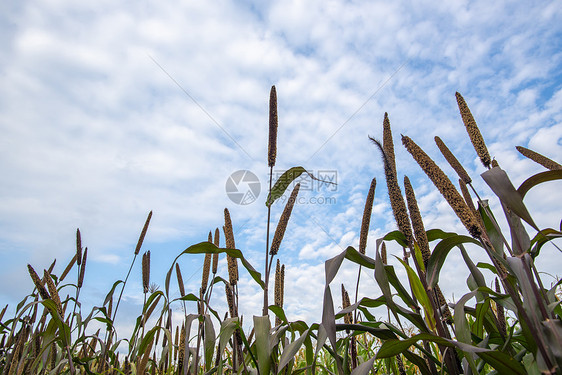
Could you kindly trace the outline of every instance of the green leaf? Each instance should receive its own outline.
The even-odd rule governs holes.
[[[478,287],[485,287],[486,285],[485,279],[483,275],[470,258],[463,244],[458,245],[458,246],[461,252],[463,259],[467,265],[475,282]]]
[[[406,269],[411,288],[416,298],[420,303],[424,309],[426,320],[429,324],[430,330],[434,328],[436,323],[434,318],[432,305],[426,292],[419,278],[413,269],[400,258],[396,257],[402,264]]]
[[[258,366],[260,374],[269,374],[271,366],[271,353],[272,349],[270,345],[270,338],[271,324],[268,316],[253,316],[254,326],[254,330],[256,339],[255,344],[257,355]]]
[[[382,240],[379,239],[376,241],[377,245],[375,264],[375,278],[387,302],[389,308],[392,312],[398,323],[401,324],[396,311],[396,306],[392,299],[392,294],[390,288],[388,277],[386,273],[385,266],[383,263],[378,249]]]
[[[426,231],[426,234],[429,242],[431,242],[440,239],[444,239],[458,234],[451,232],[444,232],[443,230],[439,229],[431,229]]]
[[[334,182],[328,181],[323,181],[316,178],[304,168],[301,166],[293,167],[283,173],[277,180],[269,193],[265,204],[269,207],[280,197],[283,195],[287,188],[290,184],[304,173],[308,175],[311,179],[323,182],[327,184],[335,184]]]
[[[498,167],[495,167],[481,174],[481,176],[488,185],[506,206],[514,213],[538,231],[539,230],[530,215],[526,207],[523,202],[521,194],[515,189],[505,171]]]
[[[241,251],[237,249],[218,248],[212,243],[206,241],[191,246],[180,253],[174,260],[169,270],[166,275],[165,286],[166,297],[169,297],[169,291],[171,276],[174,270],[175,264],[180,257],[185,254],[206,254],[225,253],[233,257],[240,259],[242,264],[246,269],[250,275],[263,289],[265,285],[261,278],[261,274],[255,270],[253,266],[245,259]]]
[[[474,291],[464,295],[456,304],[454,308],[454,313],[455,331],[457,339],[461,342],[468,344],[472,343],[471,335],[467,320],[464,311],[465,307],[465,303],[476,295],[476,291]],[[465,356],[471,368],[475,373],[476,368],[473,353],[465,352]]]
[[[222,358],[222,354],[224,351],[229,340],[238,326],[238,317],[233,318],[229,318],[225,319],[221,325],[219,336],[219,353],[216,354]]]
[[[345,253],[345,258],[355,263],[363,266],[370,269],[374,269],[375,267],[375,260],[359,252],[353,247],[350,246],[346,248]]]
[[[373,357],[360,365],[351,372],[351,375],[369,375],[373,367],[374,362],[376,358],[377,357]]]
[[[367,332],[378,338],[382,340],[395,339],[397,338],[396,334],[392,330],[385,328],[374,327],[367,323],[363,323],[361,324],[337,324],[336,327],[337,331],[351,330],[355,333],[362,332]]]
[[[397,293],[400,298],[407,304],[410,309],[415,310],[418,305],[412,298],[406,289],[404,288],[396,274],[393,266],[389,265],[384,266],[389,283],[393,286]]]
[[[475,353],[480,357],[487,363],[491,366],[501,374],[528,375],[524,367],[517,361],[504,352],[499,351],[491,350],[489,351]]]
[[[562,322],[557,319],[548,319],[542,322],[542,330],[544,334],[544,338],[548,347],[555,359],[559,369],[562,369]]]
[[[382,239],[382,240],[387,241],[396,241],[400,246],[408,248],[408,244],[405,237],[403,233],[398,230],[396,230],[385,235]]]
[[[70,329],[58,312],[56,304],[50,299],[46,299],[41,301],[41,302],[49,311],[52,317],[52,319],[56,324],[58,328],[58,337],[61,341],[64,347],[71,345],[71,338]]]
[[[500,228],[496,226],[497,221],[489,207],[488,200],[480,200],[478,203],[478,210],[484,224],[486,231],[495,251],[496,256],[502,256],[503,254],[504,243],[503,240],[503,235],[500,231]]]
[[[528,234],[519,217],[511,212],[502,202],[502,207],[508,223],[510,229],[511,239],[511,247],[515,255],[520,255],[530,250],[530,238]]]
[[[279,361],[278,370],[278,374],[282,372],[285,367],[294,357],[299,350],[302,345],[304,341],[308,336],[309,330],[307,330],[297,339],[292,342],[284,349]],[[262,372],[263,375],[268,373]]]
[[[541,249],[545,244],[553,240],[562,237],[562,232],[555,230],[551,228],[540,230],[531,241],[531,255],[534,259],[538,256]]]
[[[117,286],[124,282],[121,280],[117,280],[113,285],[111,289],[107,294],[103,304],[104,306],[107,305],[113,296],[115,290]]]
[[[473,333],[480,338],[483,338],[484,332],[484,322],[487,315],[489,311],[490,303],[491,300],[488,298],[481,303],[477,303],[476,308],[476,320],[473,325],[472,330]]]
[[[471,237],[463,235],[454,235],[441,240],[434,249],[428,261],[427,272],[426,276],[428,287],[433,288],[438,283],[440,271],[450,250],[454,247],[464,243],[472,243],[481,246],[479,242]]]
[[[507,257],[507,262],[510,268],[517,279],[519,288],[523,298],[524,304],[523,306],[526,312],[533,321],[536,328],[542,320],[541,309],[539,305],[543,303],[537,299],[533,291],[533,286],[531,283],[525,270],[528,267],[520,257]]]
[[[288,323],[288,321],[284,312],[283,308],[280,307],[275,305],[270,305],[269,308],[269,310],[273,312],[283,323]]]
[[[521,184],[517,190],[522,200],[527,192],[533,187],[545,182],[550,181],[562,179],[562,170],[554,170],[552,171],[548,171],[536,174],[532,176],[527,179]]]
[[[293,181],[299,177],[304,173],[307,173],[312,179],[312,174],[308,173],[301,165],[297,167],[293,167],[283,173],[277,180],[269,193],[265,203],[268,207],[272,205],[277,199],[283,195],[287,188]]]
[[[335,350],[337,348],[335,316],[333,304],[333,300],[330,287],[328,282],[325,287],[323,303],[322,323],[321,326],[323,332],[329,340]],[[334,352],[334,358],[339,372],[342,373],[343,369],[340,356]],[[326,273],[328,268],[326,265]]]
[[[137,353],[138,356],[142,356],[150,342],[152,341],[156,333],[156,331],[161,327],[155,326],[145,334],[145,335],[142,339],[141,343],[139,346]]]
[[[383,343],[377,354],[377,358],[388,358],[404,352],[412,345],[416,342],[422,340],[426,340],[441,345],[451,347],[455,347],[465,352],[471,353],[475,353],[495,369],[501,374],[509,374],[526,375],[525,370],[521,364],[509,355],[500,351],[482,348],[452,340],[443,338],[432,334],[423,333],[404,340],[388,340]]]
[[[207,313],[204,317],[204,334],[205,332],[204,341],[204,349],[205,365],[207,369],[211,368],[213,363],[212,362],[216,340],[215,330],[210,317]]]
[[[427,364],[425,359],[409,351],[406,351],[402,353],[410,362],[417,366],[420,370],[422,375],[428,375],[432,374]],[[439,360],[438,362],[437,359],[432,359],[435,363],[439,364]]]

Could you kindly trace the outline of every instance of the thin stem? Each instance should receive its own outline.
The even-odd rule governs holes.
[[[112,330],[111,328],[109,332],[106,331],[106,336],[105,341],[106,343],[104,352],[102,357],[102,361],[104,361],[107,354],[108,346],[111,341],[114,329],[114,324],[118,308],[125,288],[128,279],[130,275],[136,259],[137,255],[135,252],[133,260],[131,264],[126,277],[115,308],[112,319]]]
[[[129,269],[126,277],[121,291],[115,308],[112,319],[114,321],[116,317],[117,312],[126,284],[130,275],[136,259],[137,255],[138,254],[135,254],[132,262]]]
[[[75,368],[73,362],[72,357],[69,346],[66,346],[66,349],[69,362],[70,372],[73,375],[75,374]]]
[[[200,316],[198,320],[202,318],[199,322],[198,332],[197,343],[194,361],[195,365],[194,367],[197,371],[199,359],[199,354],[201,341],[203,333],[204,315],[204,296],[202,292],[200,292],[200,300],[198,301],[199,307]]]
[[[77,284],[75,299],[75,301],[71,318],[70,326],[69,326],[72,331],[72,328],[74,317],[76,311],[76,307],[77,307],[80,290],[80,286],[79,288]],[[80,276],[80,269],[81,265],[78,265],[77,269],[78,273],[78,279]]]
[[[358,298],[358,291],[360,282],[360,278],[362,269],[362,265],[359,265],[358,277],[357,278],[355,294],[355,302],[353,303],[357,304]],[[353,323],[357,323],[358,313],[358,312],[359,311],[355,310]]]
[[[269,259],[269,244],[270,230],[271,208],[271,204],[268,204],[267,224],[266,235],[266,246],[264,271],[265,275],[264,296],[263,312],[263,316],[268,315],[268,294],[269,274],[270,268],[271,263]],[[272,182],[273,166],[270,167],[269,182],[269,194],[271,194],[272,186]]]

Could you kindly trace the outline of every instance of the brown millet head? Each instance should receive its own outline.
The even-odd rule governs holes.
[[[491,163],[491,159],[483,138],[475,121],[464,99],[460,93],[456,92],[456,97],[458,105],[462,119],[472,143],[483,165],[488,169]]]
[[[441,290],[440,289],[439,285],[436,285],[434,289],[435,292],[440,306],[442,311],[442,319],[449,324],[453,324],[453,319],[447,303],[443,294]]]
[[[445,174],[425,152],[412,140],[406,136],[402,136],[402,142],[407,150],[438,189],[457,215],[470,234],[475,238],[479,238],[481,234],[481,230],[478,222],[454,186]]]
[[[230,315],[232,318],[237,316],[236,306],[235,305],[234,300],[234,296],[231,284],[226,282],[225,287],[225,291]]]
[[[55,304],[58,312],[60,314],[61,318],[65,318],[64,317],[61,301],[56,287],[50,275],[51,274],[46,271],[48,270],[44,270],[44,279],[47,285],[52,300]]]
[[[15,348],[13,349],[12,356],[9,366],[5,368],[5,370],[10,369],[10,371],[4,371],[10,375],[18,373],[21,373],[21,371],[17,371],[19,364],[20,359],[24,346],[24,344],[27,339],[29,331],[29,327],[24,327],[19,332],[16,337]],[[53,349],[54,351],[55,344],[53,344]],[[55,367],[51,365],[51,369]],[[52,357],[54,357],[54,352],[53,352]]]
[[[79,276],[77,284],[78,288],[80,288],[82,287],[85,274],[86,261],[87,261],[88,248],[86,247],[84,250],[82,261],[80,268]]]
[[[281,284],[281,268],[279,259],[277,259],[276,267],[275,271],[275,275],[274,296],[274,304],[277,306],[282,307]]]
[[[219,253],[215,253],[213,254],[212,265],[212,273],[215,274],[217,273],[219,256]],[[220,232],[218,228],[215,229],[214,241],[214,245],[219,248],[220,242]]]
[[[532,160],[550,170],[562,170],[562,165],[548,158],[543,155],[531,150],[521,146],[516,146],[516,149],[524,156]]]
[[[347,308],[351,305],[349,296],[344,286],[344,284],[341,284],[342,300],[342,309],[346,309]],[[352,313],[346,313],[345,317],[344,315],[344,320],[345,324],[351,324],[352,322]]]
[[[385,242],[383,242],[381,246],[381,250],[380,255],[381,253],[381,259],[383,264],[387,264],[387,251]]]
[[[271,244],[270,255],[276,255],[278,251],[286,230],[288,222],[292,212],[300,187],[300,183],[297,183],[294,188],[291,194],[277,225],[275,233]]]
[[[471,184],[471,179],[467,172],[458,160],[444,143],[438,136],[435,136],[434,139],[438,147],[445,158],[458,175],[460,179],[461,179],[467,184]]]
[[[149,289],[150,279],[150,251],[148,251],[143,254],[142,261],[142,275],[143,287],[143,291],[145,294],[148,293]]]
[[[210,270],[212,257],[212,254],[205,254],[203,269],[202,276],[201,290],[202,294],[204,294],[207,288]]]
[[[473,213],[476,213],[476,209],[473,202],[472,198],[468,189],[465,182],[461,179],[459,179],[459,184],[463,198],[464,198],[465,202],[469,208],[470,208]]]
[[[76,258],[77,263],[80,267],[81,264],[82,258],[82,252],[81,235],[80,231],[77,227],[76,236],[76,251],[77,249]]]
[[[179,342],[178,355],[178,374],[182,374],[183,372],[184,358],[185,354],[185,350],[186,330],[184,324],[182,324]]]
[[[180,296],[183,297],[185,296],[185,289],[183,280],[180,268],[178,263],[175,264],[176,269],[176,273],[178,284],[178,285],[180,292]]]
[[[505,315],[504,307],[496,302],[497,313],[497,317],[499,325],[498,327],[500,331],[501,334],[505,337],[507,334]],[[495,282],[495,290],[497,293],[501,293],[501,292],[498,279],[496,277]]]
[[[214,238],[214,242],[213,242],[216,247],[220,247],[220,232],[218,228],[215,229]]]
[[[404,176],[404,182],[405,192],[412,225],[414,232],[415,238],[420,249],[425,267],[426,267],[431,254],[427,237],[422,218],[419,209],[413,188],[408,177]]]
[[[280,264],[279,258],[277,261],[275,275],[274,298],[274,305],[283,308],[284,296],[284,274],[285,266]],[[275,325],[277,326],[281,325],[282,321],[279,317],[276,316]]]
[[[463,197],[465,202],[474,216],[477,220],[481,227],[481,228],[485,228],[485,226],[479,213],[474,205],[472,198],[465,183],[460,178],[459,180],[459,184],[461,191]]]
[[[273,85],[270,92],[269,111],[269,132],[268,155],[268,166],[272,168],[275,164],[276,158],[277,131],[278,127],[277,100],[276,88]]]
[[[362,221],[360,234],[359,251],[361,254],[365,254],[368,234],[371,216],[374,198],[376,183],[376,179],[373,177],[370,187],[365,204]]]
[[[236,258],[229,255],[227,255],[227,263],[229,279],[230,284],[235,285],[236,285],[238,280],[239,280],[238,267],[237,260]]]
[[[226,248],[231,249],[235,249],[235,246],[232,223],[228,209],[225,208],[224,212],[225,220],[225,224],[223,227],[225,238],[226,244]],[[236,285],[239,277],[238,274],[238,270],[237,259],[227,254],[227,262],[228,268],[229,280],[232,285]]]
[[[59,282],[63,281],[64,279],[68,274],[74,265],[77,260],[77,254],[75,254],[59,278]]]
[[[49,273],[53,273],[52,272],[54,268],[56,263],[56,259],[54,259],[54,260],[51,264],[47,270]]]
[[[231,218],[229,212],[229,211],[226,207],[224,210],[224,214],[225,224],[223,227],[225,238],[226,244],[226,248],[231,249],[236,249],[235,244],[233,232],[233,228]]]
[[[28,265],[28,270],[33,282],[37,289],[42,299],[49,299],[50,295],[49,294],[45,288],[43,283],[35,271],[33,267],[29,264]]]
[[[176,328],[174,336],[174,346],[177,347],[178,347],[179,333],[179,326],[176,326]],[[174,353],[174,360],[177,360],[177,350],[175,350]]]
[[[213,243],[213,238],[212,233],[210,230],[208,236],[208,241],[209,243]]]
[[[399,370],[399,374],[402,375],[406,375],[407,373],[404,366],[403,361],[400,354],[399,354],[395,356],[397,363],[398,368]]]
[[[399,230],[403,233],[409,246],[413,245],[413,237],[407,210],[405,202],[398,184],[396,170],[392,168],[388,156],[379,141],[372,138],[370,138],[379,149],[382,155],[383,159],[385,177],[386,177],[387,188],[393,213]]]
[[[383,149],[390,167],[391,167],[396,175],[395,155],[394,151],[394,147],[391,129],[389,120],[388,113],[385,112],[383,123]]]
[[[152,215],[152,211],[150,211],[144,225],[140,236],[136,246],[134,254],[136,255],[138,254],[140,250],[146,234]]]

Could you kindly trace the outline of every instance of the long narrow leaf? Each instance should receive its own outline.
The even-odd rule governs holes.
[[[258,367],[261,374],[269,374],[271,366],[271,353],[272,349],[270,345],[270,338],[271,324],[268,316],[253,316],[254,326],[254,330],[256,339],[255,343],[257,355]]]
[[[286,365],[293,359],[305,340],[308,336],[309,330],[307,330],[296,340],[292,342],[286,347],[281,355],[279,362],[278,369],[278,374],[282,372]]]
[[[523,202],[521,194],[515,189],[505,171],[498,167],[495,167],[481,174],[482,178],[506,206],[518,216],[538,231],[539,230],[530,215],[526,207]]]
[[[434,249],[430,257],[428,262],[426,278],[428,286],[432,288],[438,283],[439,277],[439,273],[448,255],[452,248],[464,243],[472,243],[481,246],[479,242],[471,237],[463,235],[457,235],[448,237],[440,241]]]
[[[532,176],[527,179],[521,184],[517,190],[521,197],[523,199],[527,192],[532,188],[542,183],[549,181],[558,180],[562,179],[562,170],[551,170],[553,171],[548,171],[536,174]]]

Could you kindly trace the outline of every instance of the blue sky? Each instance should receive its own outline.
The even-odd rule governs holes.
[[[492,154],[507,171],[516,185],[543,168],[517,154],[516,145],[526,146],[561,162],[562,156],[561,2],[455,1],[441,2],[283,1],[151,2],[34,0],[0,4],[0,75],[0,146],[0,255],[5,266],[0,278],[0,304],[14,305],[33,288],[25,267],[28,262],[41,271],[56,257],[59,274],[75,252],[75,231],[78,226],[89,252],[84,309],[100,304],[114,281],[125,277],[140,230],[149,211],[155,212],[142,250],[152,250],[152,280],[163,287],[164,276],[176,255],[190,245],[207,239],[207,232],[223,225],[223,209],[228,207],[233,220],[237,245],[261,272],[265,245],[268,111],[269,87],[277,85],[279,122],[277,172],[300,164],[313,172],[337,171],[338,188],[301,191],[306,203],[295,206],[279,255],[287,267],[285,304],[289,320],[320,321],[324,261],[350,246],[357,246],[364,200],[372,177],[378,178],[367,253],[373,256],[375,240],[395,228],[386,192],[380,156],[366,136],[381,137],[383,114],[388,111],[394,134],[399,180],[408,174],[416,190],[426,227],[465,232],[453,213],[400,144],[401,132],[416,140],[457,181],[436,148],[432,137],[439,135],[463,163],[483,197],[493,197],[478,175],[484,171],[472,148],[461,121],[454,94],[458,90],[466,98]],[[262,182],[262,193],[253,205],[235,205],[225,194],[225,184],[231,172],[251,169]],[[537,189],[526,198],[539,226],[559,226],[559,206],[553,197],[559,186],[553,183]],[[441,277],[442,288],[451,302],[467,292],[465,281],[468,273],[458,254],[452,254]],[[121,323],[123,336],[130,327],[125,318],[139,314],[142,292],[139,261],[125,295]],[[240,308],[248,316],[261,313],[259,289],[242,272]],[[181,259],[182,270],[192,292],[198,289],[202,256]],[[557,250],[546,248],[541,267],[554,276],[562,264]],[[345,265],[335,283],[345,282],[351,290],[358,268]],[[364,276],[359,295],[379,296],[372,276]],[[273,227],[282,211],[282,205],[273,206]],[[216,306],[224,306],[222,294],[217,295]],[[486,259],[473,249],[475,259]]]

